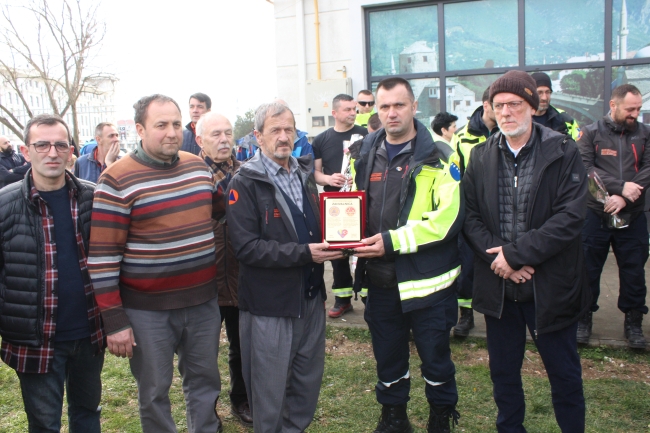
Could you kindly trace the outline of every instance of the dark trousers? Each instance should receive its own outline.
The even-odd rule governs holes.
[[[620,285],[618,303],[618,308],[624,313],[633,310],[637,310],[647,314],[648,308],[645,303],[647,291],[644,267],[649,254],[647,219],[643,212],[630,223],[629,227],[622,229],[610,229],[602,219],[592,210],[588,209],[583,231],[583,241],[587,271],[592,297],[592,311],[597,311],[599,307],[597,303],[600,292],[600,280],[603,267],[607,259],[610,243],[618,264]]]
[[[381,405],[401,405],[409,402],[410,383],[409,360],[409,331],[412,330],[418,353],[421,359],[421,373],[425,380],[425,394],[429,402],[441,406],[455,406],[458,400],[455,376],[455,367],[452,361],[449,343],[450,331],[457,321],[457,303],[454,285],[446,289],[450,295],[436,305],[406,313],[402,312],[400,296],[397,287],[389,289],[381,289],[370,283],[364,317],[371,333],[374,354],[377,364],[378,382],[376,386],[376,398]]]
[[[474,269],[474,254],[469,244],[467,243],[462,234],[458,236],[459,255],[461,262],[461,273],[458,279],[458,286],[457,294],[459,300],[471,300],[473,295]],[[472,305],[462,305],[460,306],[470,308]]]
[[[220,306],[221,321],[225,324],[226,333],[229,343],[229,354],[228,359],[230,379],[230,389],[229,394],[232,405],[238,405],[247,401],[247,397],[245,385],[242,373],[242,367],[240,343],[239,328],[239,311],[238,307],[230,306]]]
[[[104,360],[104,352],[95,355],[94,348],[90,342],[90,338],[85,339],[54,343],[54,357],[51,362],[50,372],[43,374],[17,373],[20,383],[22,395],[29,426],[29,433],[56,433],[60,432],[64,389],[65,385],[68,408],[69,433],[97,433],[101,432],[99,405],[101,397],[101,372]]]
[[[344,304],[351,302],[351,298],[353,294],[353,280],[351,273],[348,256],[337,260],[332,260],[331,263],[333,270],[333,280],[332,291],[336,298],[336,302]]]
[[[490,373],[493,384],[493,396],[498,409],[496,425],[499,433],[522,433],[526,431],[523,425],[525,414],[525,404],[521,376],[526,340],[526,327],[530,331],[548,374],[556,420],[562,432],[567,433],[585,432],[585,407],[582,384],[581,368],[576,339],[577,323],[560,330],[535,336],[535,307],[534,302],[519,303],[505,300],[501,319],[485,316]]]

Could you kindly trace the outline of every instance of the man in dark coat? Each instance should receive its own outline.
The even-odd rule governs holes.
[[[242,370],[239,330],[238,285],[239,265],[234,252],[230,237],[230,231],[225,219],[218,222],[213,220],[214,228],[217,271],[217,278],[218,300],[222,323],[225,322],[226,332],[229,343],[229,354],[228,358],[230,379],[230,393],[231,413],[245,426],[253,426]],[[232,152],[234,144],[233,129],[229,120],[223,115],[211,111],[201,116],[196,125],[196,140],[201,149],[199,155],[213,171],[216,179],[220,182],[224,189],[228,186],[230,180],[241,165]]]
[[[493,83],[490,89],[490,98],[500,131],[474,149],[463,180],[466,199],[465,237],[476,254],[474,282],[473,308],[485,315],[490,370],[498,412],[496,423],[498,432],[523,432],[525,405],[520,372],[524,356],[527,327],[536,345],[549,375],[556,419],[563,432],[584,432],[585,409],[579,356],[577,351],[576,332],[578,319],[589,307],[590,294],[586,282],[580,232],[585,218],[587,185],[585,170],[573,139],[532,122],[532,116],[539,103],[535,81],[523,71],[510,71]]]
[[[9,139],[5,136],[0,136],[0,188],[23,179],[26,173],[31,166],[20,153],[16,152],[11,144]]]

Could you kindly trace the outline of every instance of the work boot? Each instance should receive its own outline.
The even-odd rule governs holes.
[[[636,310],[626,312],[624,326],[625,337],[628,341],[628,347],[634,349],[645,349],[646,343],[642,330],[643,313]]]
[[[579,320],[578,325],[576,338],[578,344],[588,345],[592,332],[592,324],[593,312],[589,311]]]
[[[383,405],[382,412],[378,425],[373,433],[412,433],[413,429],[408,419],[406,409],[407,405]]]
[[[474,328],[474,322],[473,309],[469,308],[460,308],[460,317],[457,324],[453,329],[453,335],[456,337],[468,337],[470,330]]]
[[[338,318],[344,315],[345,313],[353,311],[353,307],[351,302],[345,303],[336,301],[334,306],[328,311],[328,316],[331,318]]]
[[[450,420],[452,425],[457,425],[460,415],[453,406],[437,406],[430,403],[430,410],[429,419],[427,425],[427,433],[450,433]]]

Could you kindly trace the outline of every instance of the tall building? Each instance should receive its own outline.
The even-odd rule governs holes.
[[[80,145],[94,137],[94,129],[97,124],[103,122],[115,122],[116,111],[114,101],[115,90],[112,81],[100,81],[88,85],[88,91],[81,94],[77,101],[77,113]],[[41,79],[32,77],[26,72],[23,78],[19,79],[20,94],[13,89],[0,75],[0,103],[10,111],[23,125],[28,121],[29,117],[25,104],[29,106],[33,115],[45,113],[52,113],[52,105],[48,96],[45,85]],[[58,88],[53,96],[58,107],[64,107],[66,99],[65,93]],[[4,125],[0,124],[0,134],[8,136],[12,142],[18,143],[19,139],[11,130]],[[72,115],[69,108],[63,118],[72,128]]]

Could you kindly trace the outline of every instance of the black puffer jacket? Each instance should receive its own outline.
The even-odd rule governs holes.
[[[571,138],[534,123],[535,132],[535,158],[526,219],[528,230],[513,243],[502,239],[500,230],[499,191],[497,177],[502,133],[497,133],[472,150],[471,161],[463,180],[466,203],[466,218],[463,230],[465,237],[475,253],[475,268],[473,306],[480,313],[501,318],[505,292],[504,281],[489,268],[496,256],[485,251],[502,245],[505,259],[512,268],[517,270],[526,265],[534,267],[533,286],[536,316],[536,329],[538,334],[560,330],[574,323],[590,306],[590,295],[585,272],[581,232],[585,217],[587,186],[585,170],[576,145]]]
[[[0,191],[0,243],[2,247],[0,258],[0,336],[11,343],[34,346],[42,345],[43,332],[45,284],[45,259],[43,233],[40,209],[30,200],[31,170],[27,172],[24,180],[10,185]],[[94,184],[70,176],[72,187],[76,190],[79,212],[77,223],[81,230],[87,253],[94,188]]]
[[[530,200],[530,193],[536,156],[535,147],[537,143],[536,137],[532,137],[527,144],[515,157],[508,147],[503,136],[498,146],[501,152],[499,158],[499,175],[498,179],[500,227],[501,238],[505,241],[514,243],[528,231],[528,222],[527,217]],[[532,281],[518,284],[506,279],[505,284],[505,297],[510,300],[527,302],[533,300],[533,286]],[[534,134],[536,129],[532,129]]]

